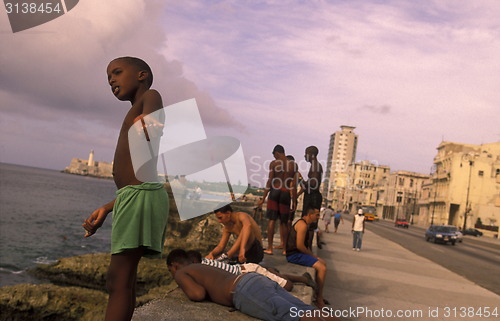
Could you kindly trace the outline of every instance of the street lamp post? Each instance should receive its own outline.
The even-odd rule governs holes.
[[[431,179],[433,179],[433,184],[432,184],[434,192],[434,196],[432,213],[431,220],[431,225],[434,225],[434,219],[436,203],[437,189],[437,182],[434,182],[434,178]],[[435,173],[435,165],[431,167],[431,178]]]
[[[471,179],[472,167],[474,163],[474,161],[470,159],[468,160],[469,166],[469,174],[467,190],[466,199],[466,206],[464,214],[464,221],[462,230],[465,230],[466,228],[467,221],[467,217],[470,211],[469,197],[470,191]]]

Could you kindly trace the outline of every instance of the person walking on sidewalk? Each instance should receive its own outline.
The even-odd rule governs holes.
[[[341,210],[338,210],[334,215],[334,228],[335,228],[334,232],[337,233],[338,227],[341,221],[342,221],[342,224],[344,224],[344,221],[342,217],[342,213]]]
[[[353,223],[352,222],[353,243],[353,251],[360,251],[362,244],[362,239],[365,228],[365,222],[364,218],[363,211],[362,209],[358,209],[358,214],[354,216]]]

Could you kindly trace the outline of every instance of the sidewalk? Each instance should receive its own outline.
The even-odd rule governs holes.
[[[332,304],[331,308],[344,315],[343,320],[463,320],[498,320],[499,316],[485,318],[486,308],[492,313],[496,307],[500,315],[500,296],[477,285],[439,265],[417,255],[404,248],[369,231],[369,223],[363,238],[363,245],[360,252],[352,251],[351,223],[346,220],[344,225],[340,224],[338,233],[323,233],[323,239],[327,244],[317,253],[328,262],[328,271],[325,290],[325,296]],[[403,313],[403,317],[397,317],[396,313]],[[475,313],[483,312],[482,318]],[[365,311],[371,309],[371,314]],[[320,227],[324,228],[321,222]]]
[[[368,223],[361,252],[352,251],[351,223],[346,220],[344,225],[340,224],[338,233],[323,233],[323,240],[327,243],[322,250],[314,249],[328,263],[328,269],[324,295],[332,303],[325,312],[338,316],[344,321],[381,320],[417,320],[421,321],[452,320],[468,321],[483,320],[498,320],[499,316],[484,317],[495,310],[500,315],[500,296],[477,285],[439,265],[417,255],[402,247],[371,232]],[[181,291],[177,289],[135,311],[132,321],[201,320],[226,320],[245,321],[256,320],[230,308],[221,306],[210,302],[194,303],[189,301]],[[275,254],[264,258],[263,265],[276,267],[284,273],[302,274],[306,268],[287,263],[280,250],[275,250]],[[313,296],[310,288],[297,284],[292,293],[305,301]],[[275,233],[275,244],[279,243],[279,234]],[[483,316],[479,316],[477,312],[482,312]],[[319,226],[324,229],[323,223]]]

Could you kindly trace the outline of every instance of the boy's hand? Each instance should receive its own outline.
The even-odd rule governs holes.
[[[88,219],[86,219],[84,223],[82,225],[83,227],[86,231],[85,237],[88,237],[94,235],[97,230],[97,229],[101,227],[109,212],[103,207],[101,207],[93,212]]]

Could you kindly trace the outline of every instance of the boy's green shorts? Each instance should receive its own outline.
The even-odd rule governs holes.
[[[142,246],[146,248],[144,256],[151,257],[160,257],[163,247],[166,231],[167,220],[169,211],[169,199],[163,184],[159,183],[143,183],[139,185],[131,185],[123,187],[116,192],[117,196],[113,210],[112,236],[111,247],[111,254],[115,254],[120,253],[128,249],[134,249]]]

